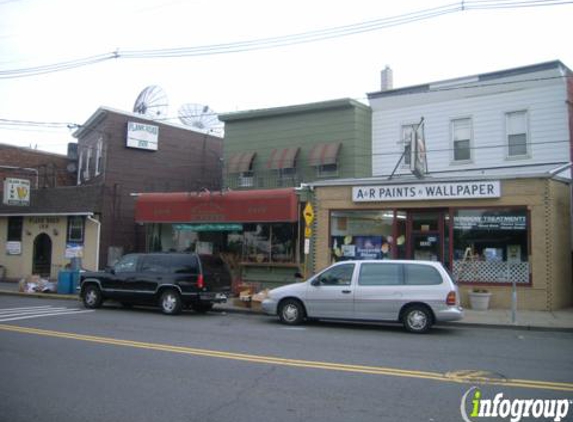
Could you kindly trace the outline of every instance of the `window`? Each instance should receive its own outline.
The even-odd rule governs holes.
[[[138,255],[125,255],[115,264],[114,269],[116,273],[121,273],[132,272],[136,271],[137,265]]]
[[[198,264],[196,256],[192,255],[174,255],[170,258],[172,259],[171,264],[174,273],[179,274],[198,274]]]
[[[85,167],[83,175],[85,181],[90,179],[90,165],[92,153],[91,148],[88,148],[85,153]]]
[[[467,161],[471,160],[471,142],[472,134],[471,119],[467,118],[463,119],[452,120],[452,137],[453,161]]]
[[[351,284],[352,277],[354,270],[355,264],[346,264],[334,267],[327,270],[318,276],[317,280],[321,285],[328,286],[346,286]]]
[[[23,221],[23,217],[8,217],[8,226],[7,241],[21,241],[22,239]]]
[[[337,176],[338,174],[338,164],[336,163],[331,163],[333,164],[329,164],[319,165],[317,167],[317,176],[320,177],[328,177]]]
[[[403,165],[410,167],[411,160],[411,149],[414,138],[414,125],[403,125],[401,129],[401,139],[400,143],[401,143],[403,147],[404,157],[402,161]]]
[[[405,285],[437,285],[442,284],[443,280],[440,274],[436,269],[432,267],[427,265],[405,264]]]
[[[81,183],[81,178],[83,170],[83,155],[82,153],[78,153],[78,160],[77,179],[77,185],[80,185]]]
[[[268,262],[294,262],[296,254],[296,224],[287,223],[265,224],[245,224],[242,241],[242,256],[244,261],[261,263]]]
[[[510,112],[506,114],[506,122],[507,142],[508,148],[507,153],[508,157],[520,157],[527,156],[529,152],[528,148],[527,111]]]
[[[379,264],[362,264],[360,273],[359,282],[360,285],[368,286],[387,285],[398,285],[402,284],[401,269],[401,264],[387,264],[381,263]]]
[[[294,186],[296,181],[296,175],[297,173],[296,168],[283,168],[281,169],[277,169],[277,178],[278,186]]]
[[[68,217],[68,221],[67,242],[74,242],[79,243],[83,242],[84,238],[84,221],[83,217],[79,216],[72,216]]]
[[[145,256],[142,256],[142,260],[141,271],[156,273],[165,273],[169,271],[169,268],[167,264],[167,256],[149,255]]]
[[[103,170],[103,140],[100,138],[97,143],[96,157],[95,168],[95,174],[96,176],[101,174]]]
[[[528,213],[526,208],[481,208],[479,209],[462,209],[454,211],[453,220],[453,245],[454,253],[453,272],[456,280],[461,282],[500,283],[506,283],[514,281],[518,283],[529,283],[529,258]]]
[[[244,172],[240,173],[239,178],[239,187],[250,187],[254,186],[254,173],[251,171],[247,171],[249,172]]]

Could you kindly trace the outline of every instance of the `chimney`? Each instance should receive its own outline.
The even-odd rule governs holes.
[[[386,66],[384,70],[381,71],[381,91],[385,91],[393,89],[393,73],[392,69],[388,66]]]

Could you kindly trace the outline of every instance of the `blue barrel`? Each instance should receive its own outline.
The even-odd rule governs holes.
[[[58,274],[57,293],[60,294],[70,294],[76,291],[72,292],[73,284],[72,276],[73,272],[69,270],[60,270]]]

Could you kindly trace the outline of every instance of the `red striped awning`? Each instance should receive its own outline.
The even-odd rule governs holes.
[[[275,149],[272,151],[267,164],[267,168],[272,170],[285,169],[295,168],[296,163],[296,159],[298,155],[300,148],[298,147],[293,147],[295,148]]]
[[[338,160],[338,156],[341,145],[341,142],[335,143],[324,143],[315,145],[311,150],[309,155],[308,162],[309,166],[316,166],[323,165],[336,164]]]
[[[242,173],[250,171],[254,157],[256,156],[256,152],[239,152],[241,153],[236,153],[230,156],[228,160],[227,167],[228,173]]]

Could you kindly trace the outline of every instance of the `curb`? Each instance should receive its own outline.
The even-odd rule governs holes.
[[[527,331],[548,332],[554,332],[573,333],[573,328],[524,325],[500,324],[491,324],[475,322],[444,322],[436,324],[436,327],[474,328],[484,328],[497,329]],[[27,293],[14,291],[0,290],[0,295],[28,297],[50,299],[70,300],[79,301],[79,295],[44,293]],[[232,313],[248,315],[263,316],[267,315],[261,310],[254,310],[246,308],[232,307],[216,307],[211,311],[221,313]]]

